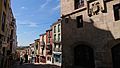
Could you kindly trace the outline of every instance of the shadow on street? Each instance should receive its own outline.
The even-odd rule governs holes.
[[[25,63],[20,65],[19,63],[15,63],[12,68],[62,68],[60,66],[48,64],[31,64]]]

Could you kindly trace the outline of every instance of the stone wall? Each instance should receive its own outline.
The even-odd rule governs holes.
[[[95,68],[112,68],[112,59],[111,48],[117,44],[115,43],[120,43],[119,39],[120,37],[120,20],[116,21],[114,20],[114,16],[113,5],[120,3],[120,1],[118,0],[111,1],[107,2],[105,2],[107,12],[100,12],[96,15],[91,16],[88,16],[88,8],[87,4],[85,4],[85,6],[76,10],[73,9],[74,4],[73,0],[61,0],[61,6],[62,4],[61,10],[62,20],[63,18],[61,26],[62,30],[62,37],[63,53],[63,68],[75,68],[74,61],[74,48],[78,45],[84,44],[89,46],[89,47],[93,48],[94,52],[95,66]],[[82,15],[83,15],[83,27],[79,28],[77,28],[76,17]],[[67,18],[69,20],[66,22]],[[64,2],[67,1],[69,2]],[[87,3],[86,1],[84,2]]]

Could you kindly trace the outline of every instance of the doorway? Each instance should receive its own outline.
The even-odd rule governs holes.
[[[112,52],[112,56],[113,68],[120,68],[120,44],[115,45],[114,48],[113,46],[111,50]]]
[[[94,55],[94,53],[93,49],[88,46],[84,45],[79,45],[75,47],[74,50],[74,65],[77,67],[90,68],[95,68]]]

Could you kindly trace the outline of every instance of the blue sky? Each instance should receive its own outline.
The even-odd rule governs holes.
[[[34,42],[35,39],[39,38],[39,35],[43,33],[45,33],[46,30],[50,28],[50,25],[56,21],[57,21],[58,18],[60,18],[60,1],[58,0],[10,0],[12,1],[11,4],[14,15],[16,19],[17,29],[18,45],[19,46],[27,46],[31,43]]]

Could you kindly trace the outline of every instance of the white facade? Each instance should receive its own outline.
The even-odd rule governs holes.
[[[53,64],[61,66],[61,62],[62,58],[61,59],[62,55],[62,51],[61,38],[61,20],[58,20],[57,22],[52,25],[52,31],[53,29],[52,34],[53,41],[52,48],[53,53],[52,55],[53,61],[52,59]]]

